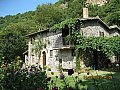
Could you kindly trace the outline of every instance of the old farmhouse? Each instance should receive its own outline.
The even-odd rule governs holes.
[[[26,65],[35,65],[37,63],[42,66],[40,67],[47,66],[53,71],[59,70],[58,69],[61,63],[63,69],[68,69],[75,68],[75,61],[74,47],[73,43],[65,41],[65,35],[66,37],[69,33],[69,31],[60,30],[55,32],[49,32],[49,29],[45,29],[47,30],[41,30],[39,31],[28,35],[29,39],[28,48],[28,52],[29,53],[25,54],[25,61]],[[81,31],[82,35],[89,37],[90,36],[94,36],[98,37],[99,36],[103,37],[105,36],[109,37],[118,36],[120,35],[120,29],[116,26],[110,26],[110,27],[105,23],[98,17],[88,17],[88,8],[83,8],[83,18],[81,19],[83,23],[83,27],[81,27]],[[39,35],[43,45],[41,52],[41,56],[39,59],[38,55],[39,56],[37,52],[36,53],[34,49],[35,47],[35,43],[39,42]],[[92,61],[92,53],[89,53],[88,55],[89,57],[89,61],[83,62],[80,64],[83,64],[87,62],[90,62],[91,59]],[[115,56],[112,58],[110,58],[114,61],[115,60]],[[87,63],[86,66],[88,65],[89,66]],[[85,67],[85,65],[82,66]],[[87,58],[86,60],[88,60]]]

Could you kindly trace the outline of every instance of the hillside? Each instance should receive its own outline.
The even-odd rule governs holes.
[[[89,4],[101,6],[107,3],[108,0],[85,0],[86,3]],[[70,1],[75,2],[77,0],[58,0],[60,1],[56,3],[63,4],[64,3],[65,4],[67,2],[72,2]]]
[[[97,5],[96,4],[99,6],[101,6],[105,4],[106,2],[107,4],[107,0],[88,0],[85,2],[93,5]]]
[[[22,53],[26,50],[27,50],[26,39],[25,35],[30,34],[28,33],[34,32],[40,29],[42,29],[49,28],[55,24],[60,23],[60,22],[70,18],[82,18],[82,9],[85,5],[86,4],[85,0],[59,0],[57,3],[53,4],[45,4],[37,6],[37,9],[34,11],[30,11],[23,14],[18,14],[13,16],[9,15],[4,17],[0,17],[0,56],[5,56],[9,59],[13,58],[19,55],[19,56],[23,57]],[[99,1],[103,1],[105,0],[89,0],[86,2],[89,2],[88,6],[89,10],[89,15],[90,17],[94,17],[98,16],[109,25],[118,25],[120,28],[120,0],[110,0],[105,3],[101,6],[95,5],[94,3],[102,3]],[[90,4],[91,3],[93,3],[93,4],[94,5]]]

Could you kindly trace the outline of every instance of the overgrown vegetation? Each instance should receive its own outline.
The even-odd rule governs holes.
[[[19,57],[17,60],[17,62],[14,60],[9,63],[6,62],[5,57],[4,59],[3,57],[1,66],[0,71],[0,90],[48,90],[48,86],[46,85],[48,85],[46,72],[44,71],[42,71],[41,67],[39,65],[35,66],[21,68],[21,64],[22,65]]]

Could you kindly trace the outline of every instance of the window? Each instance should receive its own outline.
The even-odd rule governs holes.
[[[72,49],[72,56],[75,56],[75,49]]]
[[[30,36],[29,41],[30,39],[30,44],[32,44],[32,38]]]
[[[59,63],[62,64],[62,59],[59,59]]]
[[[54,56],[53,55],[53,50],[50,50],[50,57]]]
[[[63,45],[69,45],[69,40],[68,42],[65,38],[68,34],[69,36],[69,29],[62,29],[62,35],[63,39],[62,37],[63,41]]]
[[[33,37],[30,37],[30,41],[32,45],[35,41],[35,36],[31,36]]]
[[[69,35],[69,29],[62,29],[62,37],[67,37],[65,36]]]
[[[104,32],[102,32],[100,31],[99,33],[101,37],[104,37]]]

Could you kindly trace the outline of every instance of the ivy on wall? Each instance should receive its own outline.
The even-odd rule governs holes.
[[[37,36],[38,40],[38,41],[35,42],[35,48],[34,46],[35,53],[37,53],[40,60],[41,55],[41,51],[44,45],[41,40],[41,36],[39,35]]]
[[[71,34],[66,37],[69,41],[74,41],[75,46],[76,50],[76,66],[79,67],[81,67],[77,64],[80,63],[79,59],[80,55],[79,55],[81,50],[91,49],[99,51],[101,51],[105,54],[106,54],[107,57],[111,57],[112,55],[116,55],[120,54],[120,38],[119,36],[115,37],[93,37],[95,36],[88,37],[82,36],[80,33],[80,28],[82,24],[81,20],[77,18],[73,19],[69,19],[62,22],[58,24],[57,24],[50,28],[50,32],[51,31],[61,30],[67,28],[66,30],[68,30],[69,28],[70,33]]]

